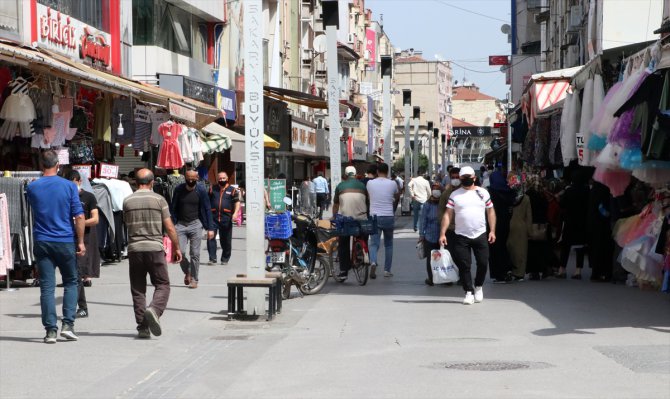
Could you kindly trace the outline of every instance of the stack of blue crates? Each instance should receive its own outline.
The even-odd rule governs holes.
[[[267,214],[265,217],[265,236],[269,239],[289,239],[292,235],[292,221],[290,212],[283,212],[285,213],[271,214]]]

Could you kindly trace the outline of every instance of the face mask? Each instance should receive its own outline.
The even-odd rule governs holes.
[[[459,179],[451,179],[451,185],[456,187],[460,186],[461,182]]]
[[[439,198],[441,195],[441,191],[439,190],[432,190],[432,196],[435,198]]]
[[[474,178],[470,177],[466,177],[461,179],[461,182],[464,187],[471,187],[473,184],[474,186]]]
[[[227,184],[227,180],[219,180],[218,183],[221,187],[223,187]]]
[[[186,184],[190,187],[195,187],[197,183],[197,181],[193,180],[188,180],[190,181],[186,181]]]

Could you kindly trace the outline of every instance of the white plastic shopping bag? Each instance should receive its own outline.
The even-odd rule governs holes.
[[[431,251],[431,266],[433,277],[433,283],[438,284],[453,283],[459,281],[459,271],[452,258],[448,250],[444,249]]]

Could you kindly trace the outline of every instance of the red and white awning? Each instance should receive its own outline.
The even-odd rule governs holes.
[[[570,86],[570,78],[576,74],[582,67],[582,66],[560,70],[553,71],[532,75],[522,99],[522,109],[528,120],[529,126],[531,126],[539,113],[564,99]]]

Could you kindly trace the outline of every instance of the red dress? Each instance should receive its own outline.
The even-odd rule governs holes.
[[[158,129],[159,132],[163,138],[163,142],[160,148],[157,162],[157,166],[166,169],[180,169],[184,164],[179,147],[178,138],[182,131],[181,125],[172,121],[168,121],[160,125]]]

